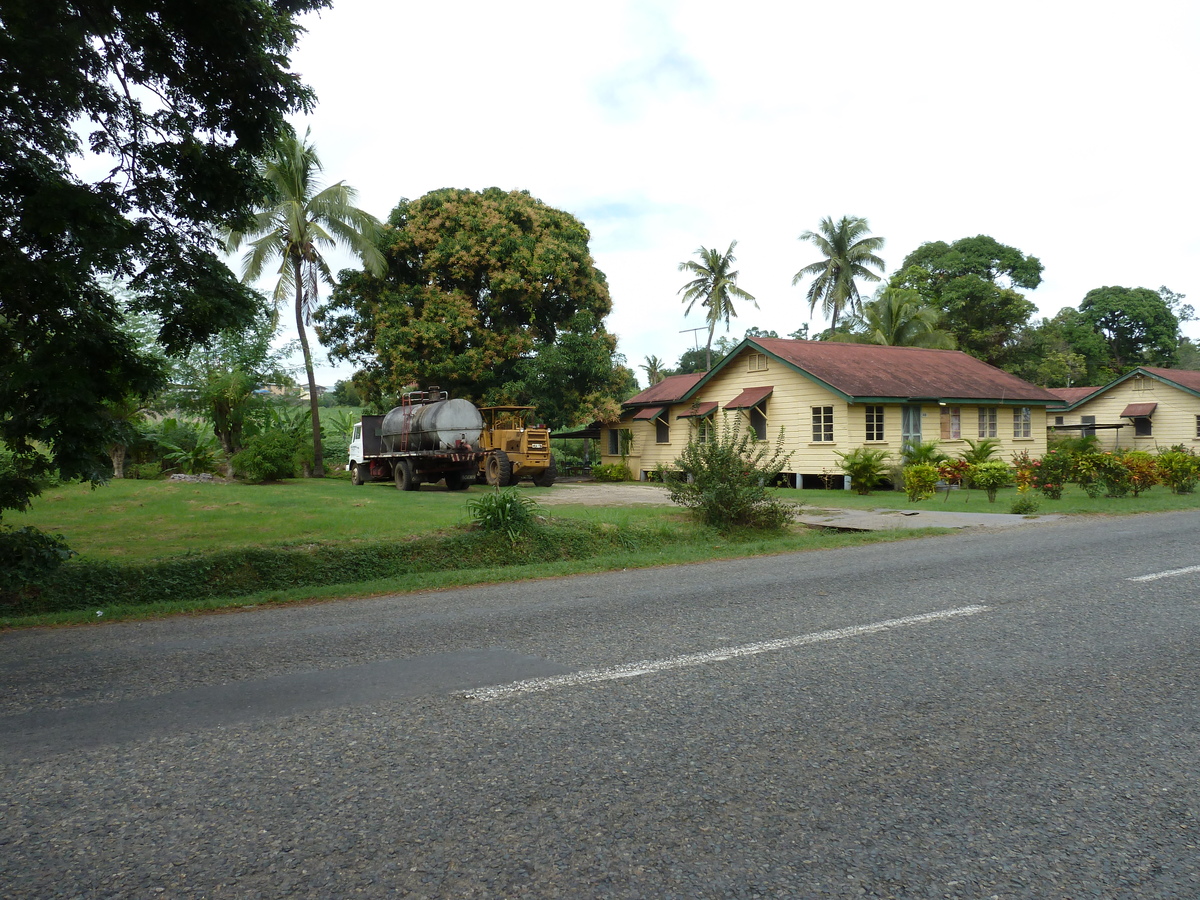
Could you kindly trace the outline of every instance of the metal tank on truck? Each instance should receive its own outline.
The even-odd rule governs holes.
[[[471,402],[461,399],[450,399],[446,392],[432,387],[424,391],[410,392],[402,396],[400,405],[384,415],[364,415],[352,434],[348,465],[352,482],[358,486],[369,481],[391,478],[401,490],[417,490],[421,483],[444,480],[448,490],[461,490],[473,483],[484,454],[479,442],[484,422],[479,411]]]

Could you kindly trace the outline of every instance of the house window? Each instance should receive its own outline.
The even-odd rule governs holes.
[[[614,428],[608,430],[608,455],[619,455],[619,430]]]
[[[868,405],[866,408],[866,441],[884,441],[884,406]]]
[[[811,408],[812,412],[813,442],[833,442],[833,406],[815,406]]]
[[[1022,407],[1013,409],[1013,435],[1015,439],[1027,438],[1031,438],[1032,434],[1032,419],[1030,407]]]
[[[666,414],[661,414],[655,419],[656,437],[657,444],[666,444],[670,442],[670,428],[668,419]]]
[[[1134,417],[1135,436],[1143,437],[1152,435],[1152,427],[1150,417],[1146,416]]]
[[[750,426],[757,440],[766,440],[767,428],[767,424],[765,410],[765,402],[750,409],[749,414]]]
[[[994,407],[981,407],[978,411],[978,438],[997,438],[997,409]]]
[[[696,420],[698,431],[697,435],[699,442],[704,443],[712,440],[714,435],[714,419],[712,415],[700,417]]]
[[[1059,426],[1064,425],[1064,416],[1056,416],[1054,425]]]
[[[956,440],[961,439],[961,408],[957,406],[942,406],[941,411],[941,440]]]
[[[1196,438],[1200,440],[1200,415],[1196,415]]]
[[[753,372],[766,371],[768,368],[768,360],[766,355],[761,353],[751,353],[748,357],[748,371]]]
[[[1095,425],[1096,419],[1094,415],[1090,415],[1088,416],[1081,416],[1081,423],[1084,427],[1080,430],[1083,436],[1096,436],[1096,430]]]

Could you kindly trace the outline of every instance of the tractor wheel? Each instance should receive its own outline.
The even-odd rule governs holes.
[[[487,483],[492,486],[505,487],[512,483],[512,464],[506,452],[499,450],[495,450],[487,457],[486,468]]]
[[[445,483],[448,491],[459,491],[467,489],[470,485],[471,481],[468,480],[461,471],[447,473],[445,477]]]
[[[404,491],[411,491],[419,489],[420,482],[415,478],[411,462],[405,459],[398,460],[394,467],[394,479],[397,488]]]
[[[351,483],[356,486],[364,485],[369,479],[369,471],[365,470],[365,464],[359,463],[351,465]]]
[[[549,487],[553,485],[556,479],[557,473],[556,463],[552,458],[548,466],[538,475],[533,478],[534,484],[539,487]]]

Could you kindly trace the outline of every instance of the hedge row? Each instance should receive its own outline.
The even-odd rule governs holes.
[[[404,543],[326,544],[233,550],[138,565],[72,559],[20,595],[0,598],[11,613],[26,614],[161,602],[229,598],[265,591],[355,583],[419,573],[499,567],[585,558],[662,543],[668,537],[658,528],[611,529],[579,523],[551,523],[529,532],[515,545],[503,534],[474,531],[427,537]]]

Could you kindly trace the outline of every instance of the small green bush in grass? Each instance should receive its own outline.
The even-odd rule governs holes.
[[[1012,483],[1012,472],[1007,464],[998,460],[991,460],[971,465],[968,471],[968,478],[972,486],[985,491],[990,502],[995,502],[998,490]]]
[[[631,471],[625,464],[619,463],[599,464],[592,467],[592,476],[596,481],[610,483],[629,481],[632,477]]]
[[[910,502],[918,502],[933,496],[940,477],[938,466],[931,463],[917,463],[905,466],[902,474],[905,491]]]
[[[1019,493],[1017,497],[1012,500],[1010,507],[1010,513],[1017,515],[1031,515],[1037,512],[1039,505],[1039,501],[1037,497],[1029,493]]]
[[[507,536],[511,544],[516,545],[521,537],[538,526],[538,518],[542,511],[533,498],[520,492],[514,487],[502,491],[498,489],[468,501],[466,507],[475,525],[484,531],[501,532]]]
[[[297,440],[293,435],[280,430],[270,430],[254,436],[247,440],[244,449],[232,457],[233,472],[241,479],[254,483],[258,483],[292,477],[296,469]]]
[[[1189,494],[1194,492],[1200,480],[1200,457],[1187,448],[1181,447],[1173,447],[1160,453],[1156,460],[1159,480],[1176,494]]]
[[[0,526],[0,602],[17,602],[32,593],[36,594],[44,581],[60,568],[62,564],[76,554],[71,550],[63,536],[47,534],[35,527],[25,526],[15,529],[10,526]]]

